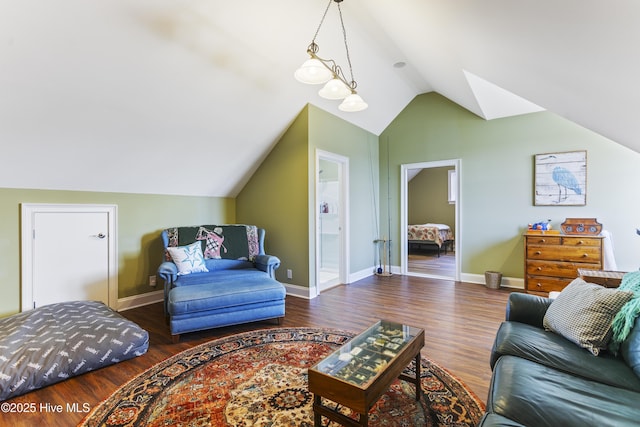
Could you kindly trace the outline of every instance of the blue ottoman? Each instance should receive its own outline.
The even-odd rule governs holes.
[[[241,271],[236,277],[229,272],[214,283],[206,283],[175,287],[169,291],[167,309],[170,316],[170,327],[174,343],[179,341],[179,334],[195,331],[275,318],[281,319],[285,314],[285,305],[286,289],[281,283],[265,274],[247,274]]]

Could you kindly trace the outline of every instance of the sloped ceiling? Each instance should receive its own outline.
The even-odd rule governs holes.
[[[324,0],[235,1],[203,0],[0,0],[0,140],[2,155],[0,187],[61,189],[234,197],[305,104],[309,102],[375,134],[379,134],[416,95],[434,90],[487,120],[546,109],[640,152],[639,89],[640,57],[633,52],[640,37],[640,5],[635,1],[566,0],[561,2],[445,0],[346,0],[341,3],[358,91],[371,107],[362,113],[341,113],[334,102],[317,97],[318,87],[302,85],[293,79],[293,72],[306,58],[305,52],[328,1]],[[321,54],[346,67],[343,42],[334,4],[317,38]]]

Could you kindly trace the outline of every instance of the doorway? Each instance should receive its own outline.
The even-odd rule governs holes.
[[[22,204],[22,310],[28,310],[48,304],[73,300],[94,300],[101,301],[113,309],[117,309],[117,286],[116,219],[117,207],[113,205],[71,205]]]
[[[348,255],[348,168],[349,164],[348,158],[332,153],[316,150],[316,188],[315,219],[316,229],[316,281],[318,294],[322,291],[347,282],[347,274],[349,262]]]
[[[408,164],[401,165],[401,229],[404,235],[400,242],[401,252],[401,274],[453,280],[460,280],[460,238],[461,233],[459,217],[460,195],[460,159]]]

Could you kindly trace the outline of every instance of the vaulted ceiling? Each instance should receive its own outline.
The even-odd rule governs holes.
[[[359,113],[340,113],[337,102],[319,98],[317,88],[294,81],[293,72],[301,64],[328,0],[91,0],[0,0],[0,142],[2,149],[0,187],[58,189],[219,196],[234,197],[305,104],[311,103],[375,134],[379,134],[416,95],[434,90],[486,120],[546,109],[640,152],[640,87],[637,83],[640,67],[636,46],[640,36],[640,4],[634,0],[604,2],[600,0],[526,1],[500,0],[344,0],[341,4],[358,91],[370,106]],[[332,58],[346,68],[343,41],[334,4],[316,40],[322,57]]]

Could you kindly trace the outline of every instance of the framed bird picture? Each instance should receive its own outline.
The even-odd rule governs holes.
[[[535,191],[534,204],[544,206],[575,206],[586,205],[587,151],[575,151],[571,152],[535,154]]]

